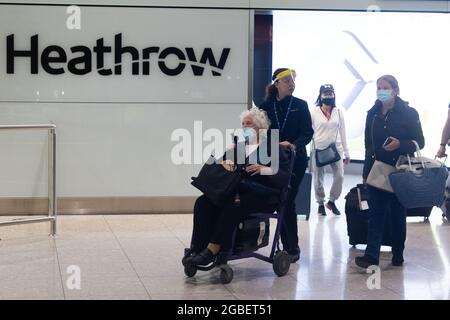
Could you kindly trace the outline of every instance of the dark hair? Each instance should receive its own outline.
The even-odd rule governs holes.
[[[280,73],[284,71],[289,70],[288,68],[279,68],[275,70],[272,76],[272,81],[276,81],[273,83],[271,83],[267,85],[265,90],[266,92],[265,96],[264,101],[267,101],[275,97],[278,93],[278,91],[274,83],[277,81],[276,78],[276,76]]]
[[[389,83],[391,86],[397,93],[398,95],[400,92],[399,85],[397,80],[394,76],[390,75],[384,75],[377,79],[377,85],[380,80],[383,80]]]

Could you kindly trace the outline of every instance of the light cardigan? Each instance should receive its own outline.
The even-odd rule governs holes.
[[[328,120],[319,107],[315,107],[311,112],[312,126],[314,131],[313,140],[311,144],[313,149],[326,149],[331,143],[336,142],[337,149],[341,157],[350,158],[346,136],[345,121],[343,114],[339,108],[335,107],[332,110],[331,118]],[[339,134],[336,133],[339,129]]]

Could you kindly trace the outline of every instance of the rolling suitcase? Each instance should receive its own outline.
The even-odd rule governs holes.
[[[358,184],[357,186],[351,189],[349,193],[345,197],[346,200],[345,205],[345,211],[347,223],[347,229],[350,245],[365,244],[367,243],[368,224],[368,216],[369,212],[367,203],[368,197],[366,185]],[[390,225],[390,219],[386,219],[386,228],[385,226],[382,245],[391,246]]]
[[[309,172],[305,172],[305,173],[298,190],[295,201],[295,206],[297,215],[306,215],[306,220],[310,220],[309,219],[311,208],[311,196],[312,174]]]
[[[424,217],[424,220],[428,220],[429,217],[433,208],[434,207],[421,207],[417,208],[408,208],[406,212],[408,217]]]
[[[234,245],[234,253],[246,252],[247,251],[255,251],[259,249],[268,245],[269,241],[270,229],[270,225],[269,218],[249,218],[239,223],[236,233]]]

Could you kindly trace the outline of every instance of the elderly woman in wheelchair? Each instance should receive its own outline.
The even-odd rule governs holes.
[[[184,266],[204,267],[215,263],[219,253],[232,251],[233,238],[237,225],[252,213],[273,213],[280,205],[280,192],[289,184],[290,172],[289,167],[291,160],[290,149],[281,145],[272,138],[266,134],[270,124],[266,112],[255,107],[243,112],[240,117],[244,139],[247,143],[242,143],[246,161],[243,166],[243,178],[238,186],[236,191],[219,205],[215,203],[204,194],[197,199],[194,206],[193,227],[191,246],[186,252],[182,261]],[[229,165],[231,156],[229,148],[221,159],[224,166]],[[262,153],[266,153],[271,162],[263,161]],[[273,156],[277,157],[276,166],[274,166]],[[241,150],[235,146],[235,152]]]

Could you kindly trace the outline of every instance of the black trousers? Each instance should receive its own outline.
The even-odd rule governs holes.
[[[298,230],[297,219],[297,215],[295,205],[295,201],[298,191],[301,182],[305,173],[307,166],[307,162],[301,163],[295,165],[291,179],[291,190],[288,196],[288,198],[286,214],[283,220],[284,220],[281,230],[281,240],[283,245],[283,249],[289,252],[291,252],[299,250]]]
[[[236,206],[233,198],[226,202],[224,206],[220,207],[216,206],[204,195],[200,196],[196,201],[194,206],[193,229],[191,245],[191,249],[197,254],[207,247],[208,243],[212,243],[221,245],[221,250],[227,250],[231,249],[234,231],[237,226],[248,214],[257,212],[266,213],[270,213],[276,210],[277,204],[268,204],[262,197],[249,193],[240,195],[240,205]]]
[[[377,261],[379,261],[380,250],[382,243],[384,231],[386,224],[386,219],[390,219],[391,232],[392,238],[392,252],[394,256],[402,257],[405,246],[407,227],[406,218],[407,216],[405,207],[402,206],[395,195],[395,194],[383,191],[368,185],[369,205],[369,212],[368,229],[367,246],[364,254],[369,256]]]

